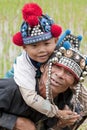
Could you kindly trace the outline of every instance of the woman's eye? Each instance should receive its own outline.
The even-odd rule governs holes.
[[[72,73],[68,71],[65,73],[70,76],[72,76]]]

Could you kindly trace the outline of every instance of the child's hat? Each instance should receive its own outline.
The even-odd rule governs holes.
[[[20,32],[16,33],[13,37],[13,41],[16,45],[21,46],[23,46],[25,44],[29,44],[36,43],[41,41],[48,40],[53,37],[59,37],[62,31],[62,29],[59,25],[55,24],[53,20],[48,15],[44,15],[41,8],[38,4],[34,3],[27,3],[29,4],[25,4],[22,10],[22,13],[24,21],[21,26]]]

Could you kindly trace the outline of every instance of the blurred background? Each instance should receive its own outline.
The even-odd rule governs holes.
[[[70,29],[72,32],[72,33],[76,35],[81,34],[83,37],[83,39],[81,43],[81,50],[82,52],[87,54],[87,43],[86,45],[87,39],[87,0],[79,1],[81,0],[72,0],[74,1],[68,0],[56,0],[58,1],[53,0],[49,1],[50,0],[13,0],[15,1],[9,0],[0,0],[0,77],[3,77],[7,70],[9,70],[13,63],[15,58],[20,52],[21,48],[20,47],[16,47],[12,42],[12,37],[16,32],[20,31],[20,27],[23,20],[21,10],[24,4],[28,2],[35,2],[39,4],[42,8],[43,9],[43,13],[48,14],[53,18],[56,22],[57,23],[63,27],[63,33],[66,29]]]
[[[79,35],[79,34],[83,36],[83,39],[81,43],[81,48],[80,48],[83,53],[87,55],[87,0],[82,0],[84,1],[78,0],[40,0],[0,0],[0,78],[2,78],[7,71],[8,70],[11,68],[13,63],[16,56],[20,54],[21,49],[20,47],[16,47],[12,42],[12,37],[16,32],[20,31],[20,27],[23,20],[21,10],[24,4],[30,2],[35,2],[39,4],[42,8],[43,9],[43,13],[50,15],[55,21],[57,23],[63,27],[63,33],[66,29],[70,29],[72,32],[72,34]],[[86,129],[85,129],[85,125],[84,128],[79,129],[81,130],[87,130],[87,126]],[[87,85],[87,80],[85,83],[86,87]]]

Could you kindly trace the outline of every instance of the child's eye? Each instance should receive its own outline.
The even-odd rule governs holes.
[[[49,45],[51,43],[45,43],[45,45]]]

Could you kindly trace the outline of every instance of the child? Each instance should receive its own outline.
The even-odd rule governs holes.
[[[61,27],[53,23],[55,22],[47,15],[43,15],[42,10],[36,3],[27,3],[29,4],[25,4],[22,10],[23,18],[24,20],[21,26],[21,30],[13,36],[13,40],[14,44],[19,45],[17,46],[22,46],[24,50],[23,51],[21,55],[17,57],[16,62],[13,67],[14,69],[14,79],[16,83],[19,87],[19,89],[21,93],[26,104],[38,111],[48,116],[48,117],[52,117],[56,115],[56,113],[55,106],[43,98],[35,91],[36,79],[35,79],[37,71],[39,70],[41,64],[47,61],[50,56],[54,50],[55,49],[57,40],[60,35],[62,31]],[[58,110],[57,106],[56,109]]]

